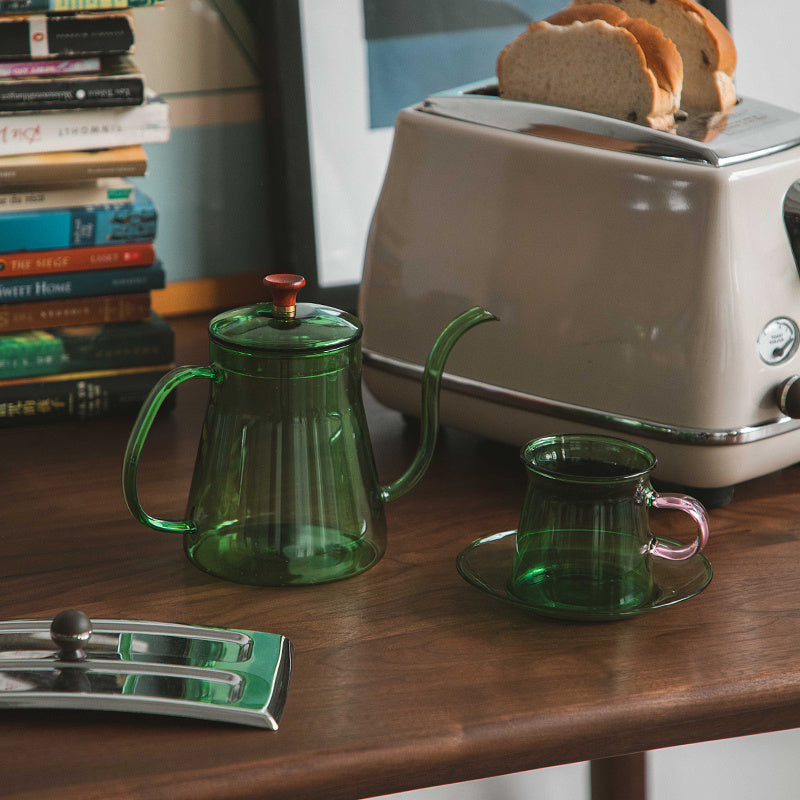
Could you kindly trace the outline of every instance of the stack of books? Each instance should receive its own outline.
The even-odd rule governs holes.
[[[85,419],[138,410],[153,385],[173,363],[174,335],[171,326],[151,310],[151,291],[165,286],[165,274],[155,249],[157,209],[153,201],[129,179],[146,174],[147,156],[142,145],[169,140],[168,106],[146,84],[133,59],[135,52],[132,7],[155,5],[163,0],[0,0],[0,427],[68,418]]]

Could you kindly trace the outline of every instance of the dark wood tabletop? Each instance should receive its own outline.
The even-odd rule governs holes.
[[[706,550],[715,578],[703,593],[685,602],[624,621],[603,624],[553,621],[495,601],[466,583],[456,571],[455,556],[475,538],[515,527],[526,481],[516,448],[445,429],[428,474],[410,494],[387,506],[388,552],[373,569],[355,578],[314,587],[260,588],[224,582],[196,570],[183,556],[180,536],[152,531],[132,520],[120,492],[122,458],[132,419],[122,418],[17,428],[0,431],[3,477],[0,487],[0,568],[3,618],[49,618],[65,608],[80,608],[91,617],[140,619],[263,630],[286,635],[296,648],[288,699],[278,732],[186,719],[124,713],[14,709],[0,711],[0,772],[3,797],[120,798],[361,798],[408,789],[707,740],[800,726],[800,467],[794,467],[737,487],[731,504],[711,511],[711,538]],[[140,492],[146,510],[163,518],[182,517],[207,395],[207,384],[197,380],[180,387],[176,409],[157,418],[141,461]],[[366,398],[378,474],[385,483],[403,472],[416,448],[416,433],[398,414]],[[206,319],[175,320],[179,363],[207,364]],[[660,512],[654,526],[664,535],[686,538],[692,523],[684,515]]]

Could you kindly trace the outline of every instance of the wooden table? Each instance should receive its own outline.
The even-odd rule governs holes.
[[[475,538],[514,527],[526,480],[515,449],[452,430],[445,431],[427,477],[412,493],[388,506],[389,544],[385,558],[369,572],[348,581],[312,587],[284,589],[240,586],[206,576],[184,560],[179,537],[148,530],[133,521],[121,500],[120,464],[132,420],[109,419],[5,430],[0,433],[2,460],[0,554],[3,618],[49,617],[73,606],[92,616],[133,618],[267,630],[287,635],[295,644],[295,664],[286,709],[278,732],[196,721],[118,713],[18,710],[0,712],[0,772],[3,797],[120,798],[356,798],[578,761],[595,760],[674,745],[800,726],[800,467],[739,486],[731,505],[711,511],[712,537],[706,552],[716,571],[711,585],[696,598],[647,616],[609,624],[551,622],[487,598],[460,578],[454,566],[457,553]],[[200,380],[179,388],[177,409],[156,422],[140,467],[144,507],[164,518],[182,515],[208,389]],[[415,436],[398,415],[370,401],[368,411],[380,477],[385,483],[402,473],[416,447]],[[179,363],[208,363],[204,320],[176,320]],[[662,512],[657,529],[666,535],[685,536],[688,517]],[[620,761],[596,762],[613,770]]]

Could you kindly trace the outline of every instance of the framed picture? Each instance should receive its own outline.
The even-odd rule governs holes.
[[[261,22],[270,201],[276,269],[303,274],[319,299],[341,307],[355,308],[369,226],[389,158],[395,114],[404,107],[423,101],[428,94],[494,76],[497,53],[529,23],[565,7],[567,0],[282,0],[258,5]],[[726,0],[708,0],[705,4],[725,23]]]

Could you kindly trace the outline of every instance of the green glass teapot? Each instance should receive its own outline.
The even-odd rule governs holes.
[[[439,388],[446,358],[459,338],[473,326],[496,318],[478,306],[458,315],[440,334],[428,356],[422,381],[421,442],[411,466],[399,479],[384,487],[378,483],[361,393],[361,321],[348,313],[321,305],[295,302],[297,293],[306,283],[300,275],[269,275],[263,281],[272,293],[272,301],[232,310],[214,317],[209,324],[210,366],[181,366],[164,375],[143,404],[128,441],[123,468],[123,494],[127,506],[138,521],[157,530],[182,533],[185,553],[194,565],[215,576],[239,583],[273,586],[321,583],[353,576],[376,564],[387,546],[384,504],[405,494],[421,479],[431,460],[438,430]],[[210,393],[184,520],[164,520],[150,516],[142,509],[137,492],[137,468],[148,431],[166,396],[182,382],[198,377],[210,380]]]

